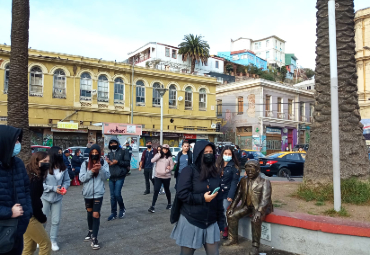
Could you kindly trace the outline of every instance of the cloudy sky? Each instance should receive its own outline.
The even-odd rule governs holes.
[[[148,42],[159,42],[176,46],[182,41],[184,35],[190,33],[203,35],[210,45],[212,54],[222,51],[230,51],[230,40],[242,37],[257,39],[275,35],[287,41],[286,52],[296,54],[300,66],[314,68],[315,64],[316,18],[316,0],[261,0],[257,1],[235,0],[190,0],[184,1],[162,0],[31,0],[30,37],[29,46],[36,49],[73,54],[90,57],[121,61],[127,58],[127,53],[136,49]],[[0,11],[1,22],[0,31],[0,43],[10,44],[11,14],[11,0],[1,0]],[[370,0],[354,0],[356,10],[370,7]]]

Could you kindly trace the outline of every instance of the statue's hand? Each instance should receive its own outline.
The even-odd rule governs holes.
[[[257,222],[261,220],[261,212],[257,211],[254,215],[253,220],[253,222]]]

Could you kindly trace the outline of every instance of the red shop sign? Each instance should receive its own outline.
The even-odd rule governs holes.
[[[196,134],[184,134],[184,139],[196,139]]]

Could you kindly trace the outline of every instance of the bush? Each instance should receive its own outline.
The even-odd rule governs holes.
[[[266,72],[265,72],[259,77],[264,79],[266,80],[275,81],[274,75],[270,73]]]

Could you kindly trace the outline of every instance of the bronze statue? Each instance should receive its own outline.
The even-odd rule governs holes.
[[[252,250],[249,255],[259,255],[259,250],[261,234],[261,226],[265,216],[273,211],[271,196],[272,192],[270,181],[261,177],[260,174],[260,166],[258,160],[249,160],[245,165],[245,169],[248,177],[243,177],[239,183],[236,196],[230,207],[227,211],[227,218],[229,230],[229,240],[222,245],[227,246],[233,245],[238,243],[238,225],[239,219],[248,215],[252,216],[251,222],[252,226]],[[240,201],[241,201],[241,205],[239,207],[235,208]]]

